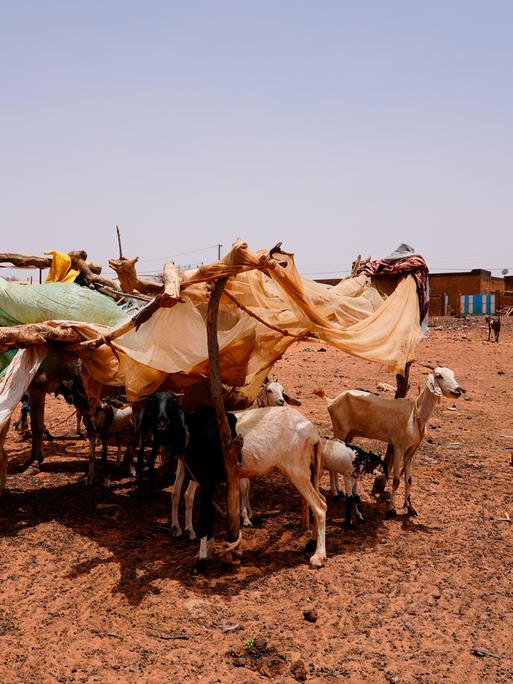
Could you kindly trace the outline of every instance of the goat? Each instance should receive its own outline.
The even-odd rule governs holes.
[[[495,342],[498,344],[501,327],[501,321],[499,316],[486,316],[485,320],[488,326],[488,341],[491,341],[491,334],[493,329],[495,337]]]
[[[316,548],[310,559],[310,565],[320,567],[326,559],[325,542],[325,528],[326,504],[311,481],[311,467],[313,462],[315,483],[318,479],[320,464],[318,449],[319,437],[314,425],[295,409],[287,407],[270,407],[229,413],[228,417],[233,435],[243,439],[241,453],[240,474],[243,479],[263,475],[275,468],[280,469],[300,493],[312,510],[315,522]],[[216,485],[225,479],[223,453],[214,410],[208,408],[202,408],[186,416],[190,436],[184,456],[185,466],[197,482],[189,485],[196,489],[198,483],[202,493],[199,525],[200,547],[197,570],[204,567],[214,542],[214,506],[213,499]]]
[[[316,395],[326,398],[335,436],[348,443],[356,436],[379,440],[392,445],[394,453],[393,464],[393,481],[387,518],[395,516],[395,498],[401,475],[404,471],[405,485],[404,506],[408,515],[418,515],[411,504],[411,487],[412,483],[411,468],[413,455],[423,441],[427,424],[436,405],[442,396],[456,398],[466,391],[457,382],[453,370],[443,367],[436,367],[427,377],[426,386],[416,399],[391,399],[358,390],[348,390],[343,392],[334,399],[329,399],[322,389],[315,390]]]
[[[286,393],[283,385],[276,381],[271,382],[266,377],[258,393],[255,401],[252,407],[259,408],[274,406],[282,406],[286,403],[295,406],[300,406],[301,402],[291,397]]]
[[[360,522],[365,521],[358,507],[359,499],[357,491],[357,484],[360,477],[364,474],[371,473],[380,465],[384,473],[388,478],[388,470],[385,462],[377,454],[365,451],[353,444],[347,445],[342,440],[335,438],[321,438],[320,442],[321,462],[321,469],[328,469],[332,473],[337,473],[343,475],[346,495],[345,529],[353,529],[352,518],[353,505],[357,517]]]
[[[133,411],[132,406],[117,407],[113,405],[108,401],[100,401],[97,405],[94,412],[92,420],[95,430],[96,435],[100,438],[102,445],[102,463],[105,483],[109,485],[108,464],[108,442],[110,435],[115,434],[117,445],[117,456],[116,463],[119,464],[121,455],[121,432],[131,427],[132,423]]]
[[[276,381],[271,382],[266,377],[252,407],[261,408],[276,406],[282,406],[286,404],[297,406],[301,405],[300,401],[291,397],[286,393],[283,385]],[[172,492],[172,516],[171,529],[173,536],[182,536],[182,531],[178,517],[179,503],[185,475],[183,462],[179,459]],[[240,478],[240,513],[243,527],[252,527],[251,520],[252,512],[249,499],[250,483],[248,478]],[[187,488],[186,501],[186,519],[185,530],[190,540],[196,539],[192,524],[192,509],[197,486],[191,485]]]
[[[77,414],[77,429],[79,419],[83,420],[86,429],[89,442],[89,451],[88,484],[93,484],[96,455],[96,440],[98,436],[102,444],[102,467],[104,482],[107,486],[110,482],[108,460],[108,439],[111,434],[115,434],[118,448],[117,463],[120,458],[120,432],[126,429],[132,421],[133,410],[131,406],[125,406],[115,398],[98,402],[93,410],[91,406],[81,379],[78,377],[72,380],[64,380],[55,391],[56,396],[62,395],[67,403],[75,407]]]
[[[140,413],[138,427],[140,438],[140,443],[137,461],[137,475],[139,492],[143,490],[144,451],[148,435],[152,435],[152,450],[148,461],[149,483],[150,493],[154,488],[154,466],[159,447],[164,447],[168,458],[173,455],[183,458],[188,438],[188,432],[183,411],[177,400],[178,395],[168,392],[156,392],[148,397]]]
[[[271,382],[266,377],[253,405],[256,408],[262,408],[276,406],[283,406],[286,404],[293,406],[301,406],[301,402],[287,394],[283,385],[275,380]],[[248,478],[242,478],[240,481],[240,499],[242,523],[244,527],[252,527],[251,519],[252,513],[249,499],[250,483]]]

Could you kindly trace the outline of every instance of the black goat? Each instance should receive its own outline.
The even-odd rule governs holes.
[[[152,449],[148,460],[149,488],[151,493],[154,488],[154,466],[159,447],[163,446],[169,463],[173,455],[183,456],[186,448],[188,437],[188,431],[185,421],[184,413],[177,400],[177,396],[171,392],[157,392],[149,396],[140,413],[138,426],[140,438],[140,444],[137,461],[137,469],[138,487],[141,492],[143,487],[144,453],[146,442],[150,434],[152,438]]]
[[[202,407],[186,415],[187,426],[189,431],[189,439],[184,459],[186,474],[197,482],[201,492],[201,501],[199,521],[200,557],[195,566],[196,571],[203,571],[207,563],[207,550],[214,542],[214,527],[215,519],[214,496],[218,485],[226,479],[223,450],[218,428],[215,411],[207,407]],[[231,412],[227,415],[232,437],[236,438],[236,418]]]

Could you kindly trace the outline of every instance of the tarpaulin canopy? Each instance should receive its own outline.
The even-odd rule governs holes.
[[[219,336],[221,377],[226,389],[227,408],[244,407],[252,403],[264,378],[286,349],[296,341],[311,336],[354,356],[379,363],[398,373],[414,358],[415,347],[422,335],[419,320],[419,300],[416,281],[408,271],[399,271],[392,287],[385,290],[377,285],[373,277],[364,273],[344,280],[330,290],[318,283],[301,278],[296,268],[293,255],[278,250],[251,252],[245,242],[237,241],[231,251],[221,261],[179,274],[181,299],[169,308],[157,308],[142,324],[128,323],[126,317],[120,311],[119,330],[100,325],[92,316],[77,323],[56,322],[51,325],[73,327],[85,341],[107,336],[108,342],[95,348],[76,345],[70,347],[81,357],[87,386],[94,395],[102,385],[125,386],[128,400],[136,400],[162,387],[185,392],[184,405],[190,407],[203,403],[209,398],[209,381],[206,314],[212,282],[219,278],[229,277],[219,310]],[[62,288],[85,289],[63,284]]]
[[[419,302],[415,278],[401,271],[389,296],[365,274],[343,280],[330,290],[318,283],[301,278],[296,268],[293,255],[266,251],[252,253],[245,243],[239,241],[222,261],[181,274],[181,301],[171,308],[161,308],[137,329],[132,329],[96,350],[81,354],[88,378],[96,384],[125,384],[128,398],[134,400],[163,386],[186,393],[186,404],[194,405],[208,398],[208,359],[206,329],[206,314],[210,282],[221,277],[230,277],[220,306],[219,331],[221,379],[231,391],[227,396],[227,405],[242,408],[252,403],[265,376],[287,348],[297,340],[312,336],[354,356],[379,363],[396,372],[402,371],[408,361],[413,360],[415,347],[422,335],[419,322]],[[74,325],[89,339],[108,330]]]

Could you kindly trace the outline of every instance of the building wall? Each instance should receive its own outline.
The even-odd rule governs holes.
[[[513,291],[504,291],[506,292],[501,292],[497,294],[496,310],[498,311],[501,309],[511,307],[513,306]]]
[[[447,293],[449,302],[449,307],[457,314],[461,313],[460,300],[460,295],[468,295],[481,294],[493,292],[503,292],[505,288],[504,278],[492,276],[490,271],[483,269],[473,269],[472,271],[459,273],[430,274],[429,278],[431,294],[436,295]]]

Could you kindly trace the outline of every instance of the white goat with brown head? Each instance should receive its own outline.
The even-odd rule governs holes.
[[[413,455],[423,441],[427,424],[436,405],[442,396],[455,399],[465,392],[459,385],[452,370],[445,367],[430,368],[434,371],[427,376],[426,386],[416,399],[395,399],[387,398],[362,390],[349,390],[342,393],[334,399],[327,398],[323,389],[315,390],[316,394],[326,399],[335,437],[350,443],[355,436],[378,440],[392,445],[394,450],[393,471],[393,480],[388,517],[395,516],[395,497],[403,470],[405,481],[405,492],[404,505],[408,515],[417,515],[411,503],[411,487],[412,483],[411,468]]]

